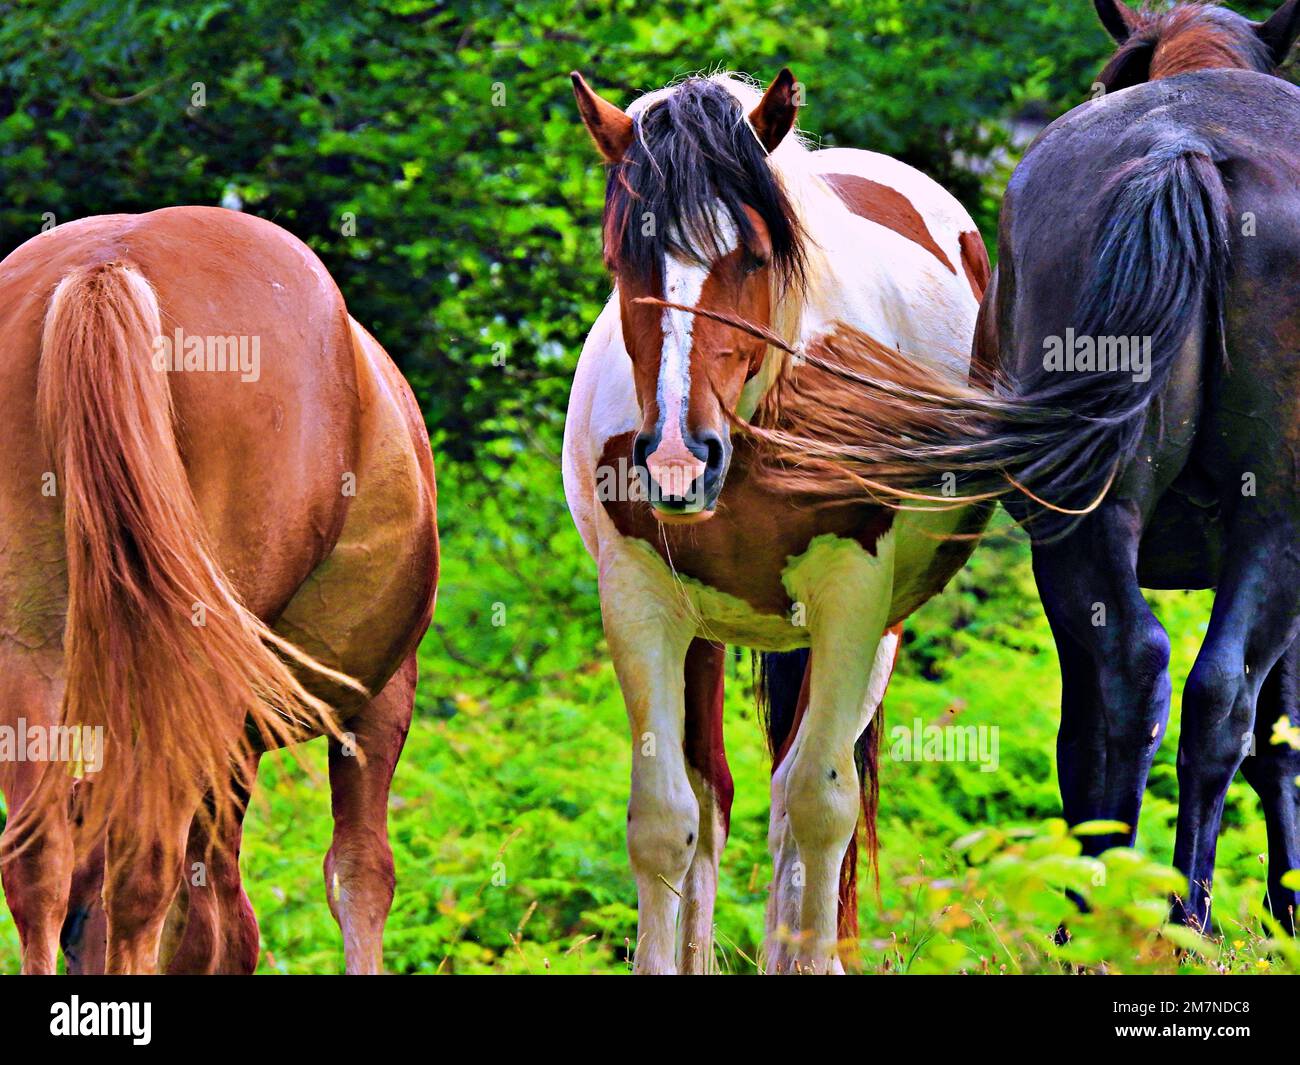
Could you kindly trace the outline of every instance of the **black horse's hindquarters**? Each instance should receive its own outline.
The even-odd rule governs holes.
[[[1175,861],[1192,883],[1175,916],[1206,926],[1217,836],[1227,785],[1248,757],[1247,778],[1260,795],[1270,835],[1269,907],[1290,926],[1300,893],[1281,887],[1281,873],[1300,865],[1296,778],[1300,755],[1266,745],[1273,720],[1286,709],[1282,657],[1300,630],[1300,156],[1294,142],[1300,123],[1300,90],[1276,78],[1239,71],[1206,71],[1134,87],[1071,111],[1040,136],[1013,177],[1002,212],[998,279],[985,298],[989,325],[977,340],[977,359],[997,365],[1016,391],[1078,395],[1081,408],[1114,412],[1144,387],[1127,374],[1101,374],[1101,388],[1058,379],[1044,370],[1045,342],[1090,316],[1089,330],[1123,337],[1152,306],[1169,310],[1164,320],[1141,328],[1157,332],[1151,402],[1130,422],[1130,433],[1113,432],[1060,440],[1063,451],[1105,438],[1104,466],[1121,459],[1117,481],[1100,507],[1058,539],[1040,535],[1039,514],[1030,521],[1036,579],[1059,649],[1064,690],[1058,750],[1063,807],[1070,823],[1109,818],[1134,826],[1129,832],[1085,839],[1090,853],[1133,841],[1145,781],[1169,713],[1168,638],[1141,595],[1139,585],[1218,588],[1209,629],[1184,693],[1178,766],[1180,801]],[[1223,330],[1215,309],[1215,249],[1193,223],[1209,204],[1219,212],[1231,255],[1224,272]],[[1098,265],[1147,279],[1146,302],[1119,291],[1097,294],[1108,282]],[[1024,501],[1009,506],[1019,521],[1031,516]],[[1109,249],[1098,245],[1099,233],[1117,238]]]

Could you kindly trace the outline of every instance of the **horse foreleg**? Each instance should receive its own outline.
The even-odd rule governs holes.
[[[628,853],[638,889],[638,927],[634,971],[640,973],[675,973],[675,931],[684,881],[695,857],[700,829],[700,808],[687,771],[684,750],[684,661],[696,628],[685,603],[662,563],[618,545],[602,546],[600,561],[600,593],[604,628],[628,714],[632,740],[631,788],[627,824]]]
[[[786,943],[768,944],[767,955],[773,971],[843,972],[838,953],[839,888],[842,865],[861,813],[861,795],[854,748],[879,703],[892,670],[897,636],[884,637],[893,588],[893,540],[887,537],[877,545],[877,555],[871,555],[855,543],[843,542],[822,554],[805,556],[786,574],[786,582],[806,608],[812,648],[808,708],[773,779],[774,808],[783,809],[798,857],[791,868],[777,873],[791,878],[790,885],[774,884],[774,890],[799,893],[799,923],[792,953]]]
[[[329,769],[334,827],[333,839],[324,863],[327,900],[343,935],[347,974],[377,974],[383,971],[383,933],[395,890],[395,869],[388,835],[387,814],[392,778],[411,723],[417,674],[416,655],[412,653],[380,693],[365,708],[344,724],[350,735],[347,745],[330,738]]]
[[[787,673],[786,684],[776,692],[769,686],[769,741],[772,747],[773,763],[770,796],[768,847],[773,865],[773,873],[765,915],[765,948],[762,968],[765,973],[778,974],[789,971],[793,961],[793,952],[787,949],[791,934],[798,929],[801,917],[803,877],[799,872],[799,854],[791,831],[785,803],[785,777],[781,771],[806,713],[809,695],[810,657],[786,655],[779,667],[769,660],[768,678],[778,667]],[[797,665],[802,678],[796,694],[788,674]]]
[[[728,834],[734,787],[725,754],[723,734],[723,700],[726,651],[723,645],[696,638],[691,644],[685,660],[685,752],[688,776],[699,806],[699,839],[684,882],[678,963],[681,972],[699,974],[713,972],[713,919],[720,859]]]

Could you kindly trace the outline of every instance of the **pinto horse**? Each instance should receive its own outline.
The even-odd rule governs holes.
[[[1281,876],[1300,865],[1300,755],[1269,740],[1278,718],[1296,719],[1300,616],[1300,155],[1300,90],[1272,75],[1300,31],[1300,0],[1290,0],[1261,25],[1214,5],[1180,5],[1162,14],[1137,13],[1117,0],[1096,0],[1101,18],[1120,46],[1100,77],[1106,95],[1069,112],[1038,137],[1011,179],[1001,215],[999,265],[982,307],[976,362],[1003,377],[1010,394],[1036,397],[1075,411],[1074,431],[1034,483],[1036,494],[1068,506],[1111,484],[1101,505],[1083,518],[1043,517],[1029,499],[1008,503],[1032,535],[1034,572],[1059,653],[1064,688],[1058,752],[1064,813],[1071,823],[1111,819],[1129,827],[1084,841],[1089,853],[1134,842],[1143,790],[1170,713],[1169,641],[1140,588],[1216,588],[1208,630],[1184,691],[1178,759],[1179,805],[1174,862],[1190,879],[1187,895],[1174,901],[1174,918],[1201,929],[1210,928],[1211,877],[1226,790],[1239,767],[1260,796],[1270,841],[1266,907],[1291,931],[1300,895]],[[1074,338],[1080,359],[1063,361],[1060,346]],[[1120,351],[1149,355],[1124,367]]]
[[[0,496],[0,722],[103,731],[102,769],[34,761],[0,761],[0,782],[8,807],[2,883],[21,939],[23,972],[52,973],[69,903],[75,863],[94,880],[101,847],[106,970],[123,973],[156,971],[164,922],[184,876],[187,836],[214,878],[188,891],[196,953],[212,955],[252,917],[237,878],[238,827],[258,750],[328,733],[336,824],[329,871],[331,902],[344,927],[350,970],[377,967],[376,936],[392,898],[392,866],[384,829],[388,784],[410,714],[415,647],[432,614],[438,563],[433,467],[423,423],[408,387],[379,345],[349,317],[338,288],[311,250],[272,223],[218,208],[171,208],[139,216],[111,215],[66,224],[33,238],[0,263],[0,429],[6,461]]]
[[[794,131],[799,88],[787,69],[762,93],[732,76],[694,77],[640,98],[625,113],[572,75],[579,111],[608,168],[603,248],[616,288],[583,347],[568,408],[563,457],[564,485],[572,516],[597,566],[604,627],[629,715],[633,746],[627,840],[639,902],[636,972],[709,971],[718,863],[727,832],[733,790],[721,733],[724,642],[765,650],[813,648],[802,708],[774,737],[770,847],[776,869],[767,918],[766,969],[771,972],[839,970],[841,875],[864,801],[855,748],[874,716],[892,671],[902,619],[939,590],[964,561],[989,512],[983,505],[898,509],[873,501],[864,483],[827,460],[862,428],[881,455],[905,452],[906,389],[886,402],[833,356],[843,335],[870,336],[903,365],[963,385],[987,262],[974,222],[949,194],[912,168],[879,154],[845,149],[810,151]],[[799,461],[766,461],[786,447]]]

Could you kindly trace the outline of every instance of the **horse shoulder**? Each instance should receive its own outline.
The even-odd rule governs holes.
[[[566,417],[562,454],[562,470],[566,499],[573,519],[588,551],[595,558],[598,553],[598,506],[596,481],[600,457],[608,441],[621,434],[637,431],[640,419],[629,355],[623,341],[617,298],[612,296],[596,320],[584,344],[574,376]]]

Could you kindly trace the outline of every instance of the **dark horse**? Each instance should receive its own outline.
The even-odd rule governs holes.
[[[1300,617],[1300,146],[1300,90],[1274,75],[1300,30],[1300,0],[1290,0],[1262,25],[1216,6],[1183,4],[1161,14],[1137,13],[1116,0],[1095,0],[1103,23],[1121,45],[1099,79],[1106,93],[1058,120],[1037,139],[1012,177],[1000,219],[999,268],[984,300],[976,343],[977,362],[1012,391],[1074,411],[1074,428],[1055,456],[1022,473],[1036,496],[1081,511],[1104,492],[1102,503],[1086,515],[1063,516],[1021,498],[1008,506],[1031,533],[1036,580],[1060,654],[1063,690],[1058,756],[1064,812],[1070,824],[1103,819],[1123,822],[1127,830],[1086,839],[1089,854],[1134,842],[1145,782],[1170,714],[1169,639],[1143,598],[1140,588],[1216,588],[1209,629],[1185,688],[1178,759],[1179,801],[1175,862],[1191,881],[1187,897],[1175,900],[1174,919],[1207,930],[1216,844],[1226,791],[1239,767],[1260,797],[1269,832],[1268,909],[1292,932],[1299,892],[1282,886],[1282,873],[1300,866],[1299,752],[1269,742],[1273,724],[1284,714],[1296,720]]]

